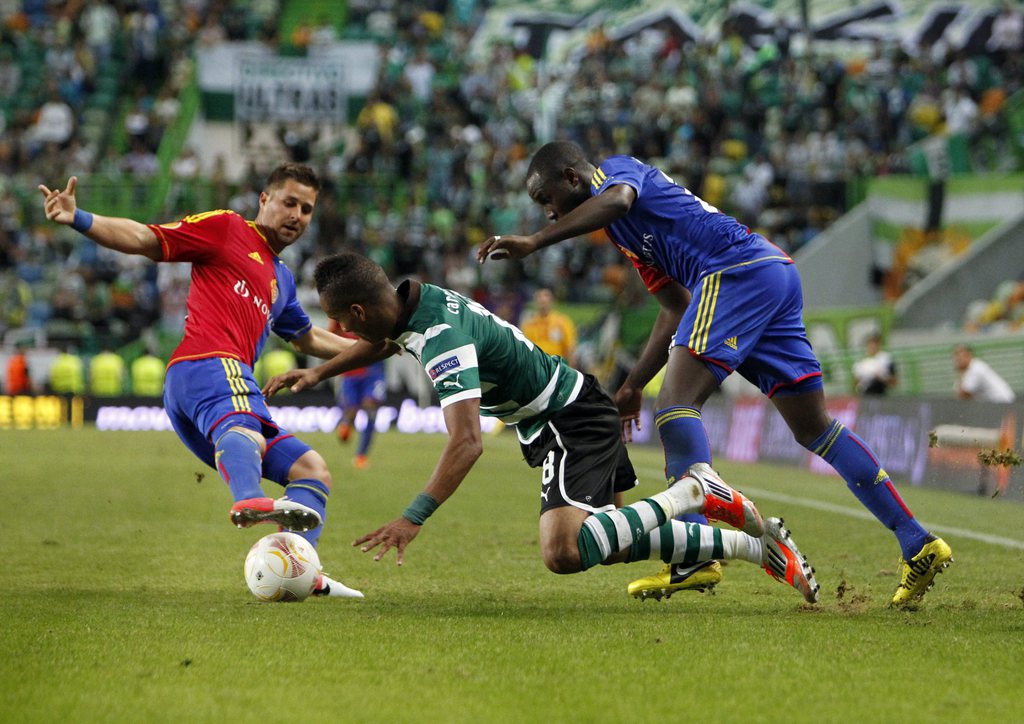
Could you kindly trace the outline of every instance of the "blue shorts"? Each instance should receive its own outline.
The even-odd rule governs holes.
[[[805,392],[822,388],[821,369],[807,336],[803,321],[803,300],[799,276],[793,264],[765,262],[708,274],[700,282],[673,338],[673,344],[687,347],[693,355],[702,360],[720,383],[733,371],[737,371],[767,395]]]
[[[339,407],[346,408],[353,408],[362,406],[365,401],[371,401],[381,406],[386,398],[386,385],[383,365],[376,364],[368,368],[361,374],[342,377],[338,390],[337,401]]]
[[[167,369],[164,390],[164,406],[174,429],[184,444],[202,461],[213,468],[215,447],[211,438],[215,430],[225,422],[236,422],[252,429],[259,429],[267,440],[267,449],[263,459],[263,477],[283,485],[288,483],[288,473],[294,462],[312,448],[278,427],[273,421],[265,400],[249,366],[229,358],[209,358],[176,362]]]

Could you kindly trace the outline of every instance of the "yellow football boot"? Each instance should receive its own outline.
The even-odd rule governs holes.
[[[690,590],[702,592],[710,591],[722,580],[722,569],[718,561],[712,560],[689,566],[666,564],[658,574],[633,581],[628,586],[628,595],[642,600],[668,598],[677,591]]]
[[[952,551],[949,545],[940,538],[935,538],[923,546],[920,552],[909,561],[901,560],[901,581],[892,599],[891,605],[899,607],[919,602],[933,585],[935,576],[946,568],[953,562]]]

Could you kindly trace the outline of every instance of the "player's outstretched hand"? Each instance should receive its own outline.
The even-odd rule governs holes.
[[[70,177],[64,190],[56,189],[52,190],[41,183],[38,187],[44,198],[44,210],[47,218],[57,223],[68,225],[73,222],[76,208],[75,190],[77,185],[77,176]]]
[[[274,376],[265,384],[262,391],[265,398],[269,398],[285,387],[289,387],[290,391],[295,392],[315,386],[321,380],[313,369],[296,369],[285,373]]]
[[[622,429],[622,437],[624,442],[628,443],[632,442],[633,430],[641,430],[640,413],[642,402],[642,389],[629,385],[624,384],[615,394],[615,402],[619,410]]]
[[[499,235],[490,237],[477,249],[477,261],[482,264],[489,259],[497,260],[512,259],[521,259],[537,250],[537,245],[532,236]]]
[[[374,561],[380,561],[387,551],[393,548],[397,549],[396,565],[403,565],[405,548],[418,534],[422,526],[414,523],[403,517],[401,517],[370,533],[352,542],[353,546],[362,546],[361,551],[366,553],[380,545],[380,549],[374,557]]]

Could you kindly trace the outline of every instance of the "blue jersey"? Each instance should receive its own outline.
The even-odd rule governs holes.
[[[670,278],[693,290],[701,278],[707,274],[759,262],[793,263],[791,258],[766,239],[704,201],[656,168],[629,156],[612,156],[602,163],[592,178],[591,193],[594,197],[613,185],[626,184],[635,190],[637,197],[627,214],[605,228],[611,240],[635,265],[650,291],[658,291]]]

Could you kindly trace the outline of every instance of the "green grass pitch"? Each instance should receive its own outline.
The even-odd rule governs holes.
[[[536,545],[539,475],[524,464],[512,433],[485,438],[485,454],[458,493],[433,516],[397,568],[392,554],[380,563],[350,547],[350,540],[397,516],[421,487],[445,441],[443,436],[380,435],[368,470],[352,469],[351,451],[326,434],[303,437],[325,454],[335,476],[328,528],[320,550],[326,570],[367,594],[365,601],[316,600],[294,605],[256,603],[241,578],[248,545],[270,529],[235,530],[228,522],[229,496],[218,476],[195,461],[171,433],[105,433],[85,431],[1,432],[0,553],[5,572],[0,600],[0,722],[244,721],[451,722],[800,721],[1019,721],[1024,715],[1024,549],[1024,505],[900,486],[908,503],[923,522],[942,528],[956,559],[917,612],[895,611],[885,606],[896,584],[898,548],[879,523],[858,518],[859,506],[840,481],[781,468],[721,464],[722,476],[752,495],[766,515],[783,515],[818,572],[823,602],[813,607],[748,563],[729,564],[715,595],[679,593],[669,601],[640,603],[625,596],[627,581],[658,569],[658,562],[605,567],[568,577],[546,572]],[[658,491],[662,456],[656,447],[632,451],[644,492]]]

